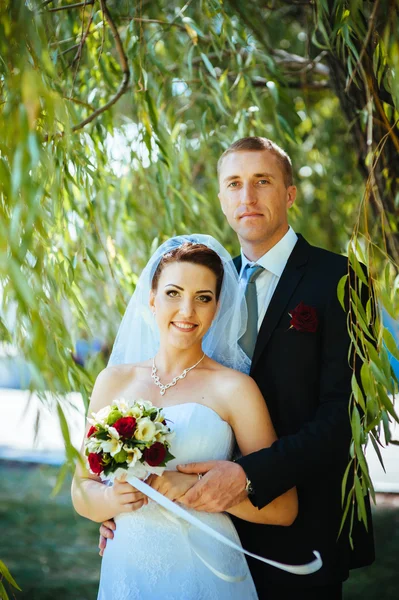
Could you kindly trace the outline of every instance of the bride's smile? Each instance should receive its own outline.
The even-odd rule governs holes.
[[[216,286],[216,276],[210,269],[202,265],[183,262],[174,262],[164,266],[157,282],[155,289],[151,291],[150,300],[150,305],[159,328],[161,340],[161,346],[165,344],[182,349],[192,348],[200,351],[201,341],[211,325],[217,309]]]

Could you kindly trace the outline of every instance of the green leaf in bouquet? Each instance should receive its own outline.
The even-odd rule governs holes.
[[[107,440],[109,437],[108,431],[106,430],[102,430],[104,431],[98,431],[95,435],[96,438],[100,440]]]
[[[109,414],[107,418],[107,423],[108,425],[112,425],[119,419],[123,417],[122,413],[118,410],[112,410]]]
[[[114,459],[118,464],[126,462],[128,456],[126,451],[122,449],[117,453],[114,455]]]
[[[123,467],[123,465],[121,464],[116,463],[112,457],[109,463],[104,466],[104,475],[107,476],[111,473],[113,473],[118,468]]]
[[[164,461],[165,463],[170,461],[171,460],[172,460],[176,457],[167,449]]]

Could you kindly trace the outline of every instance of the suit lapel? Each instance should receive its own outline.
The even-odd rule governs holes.
[[[240,274],[242,263],[242,258],[241,254],[233,258],[233,262],[237,271],[238,274]]]
[[[302,236],[298,234],[298,240],[291,254],[274,293],[264,318],[258,335],[251,368],[252,373],[274,330],[291,297],[304,274],[309,252],[310,246]]]

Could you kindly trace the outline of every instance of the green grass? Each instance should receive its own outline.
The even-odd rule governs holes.
[[[0,462],[0,557],[6,564],[23,592],[15,592],[16,599],[43,600],[95,600],[101,560],[96,550],[98,539],[98,525],[80,517],[74,512],[70,497],[70,479],[66,482],[61,491],[54,499],[49,498],[57,477],[57,468],[46,466],[40,467]]]
[[[95,600],[101,560],[97,553],[98,525],[76,515],[72,507],[70,497],[70,479],[66,482],[58,496],[52,500],[50,496],[56,480],[58,469],[50,466],[34,466],[0,461],[0,557],[6,564],[23,591],[14,593],[17,600]],[[345,600],[397,600],[399,593],[399,502],[396,507],[383,504],[374,510],[374,518],[378,561],[372,566],[352,572],[350,579],[345,585]]]

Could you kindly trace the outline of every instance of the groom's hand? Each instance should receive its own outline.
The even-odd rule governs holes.
[[[179,499],[179,502],[193,509],[208,512],[222,512],[233,506],[235,506],[247,498],[247,492],[245,491],[246,481],[246,475],[241,466],[233,462],[227,461],[210,461],[204,462],[191,463],[186,465],[178,465],[178,470],[183,473],[192,473],[203,474],[203,477]]]

